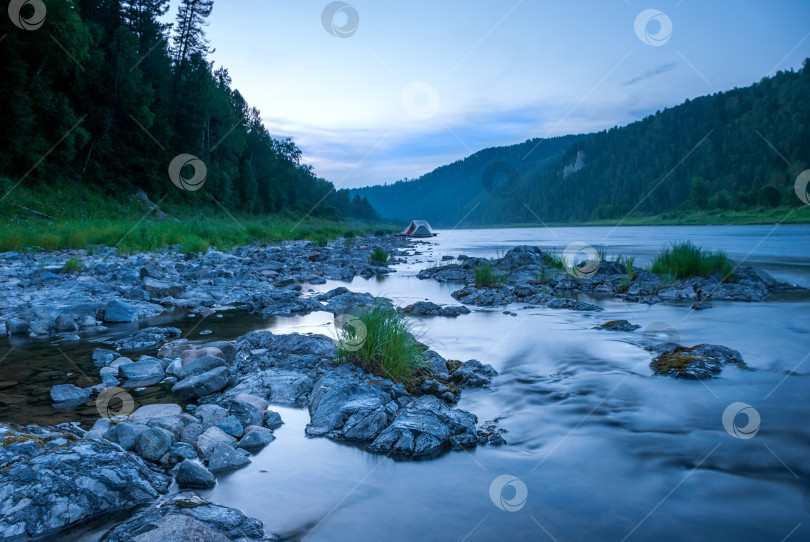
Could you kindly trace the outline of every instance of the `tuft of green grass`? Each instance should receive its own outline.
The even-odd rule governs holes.
[[[543,258],[543,263],[548,266],[557,268],[561,269],[565,269],[566,267],[564,258],[560,254],[556,254],[546,253]]]
[[[353,318],[337,329],[338,338],[337,347],[338,359],[342,362],[350,362],[375,375],[408,385],[422,362],[422,347],[413,336],[410,324],[406,317],[398,313],[390,306],[377,304],[372,307],[362,310],[359,315]]]
[[[475,283],[476,287],[491,287],[496,285],[505,283],[506,279],[501,275],[495,272],[491,263],[486,262],[479,265],[475,268]]]
[[[693,277],[706,277],[717,274],[721,276],[722,280],[729,278],[732,272],[732,266],[727,256],[723,251],[713,252],[705,250],[695,245],[689,241],[676,243],[664,249],[655,259],[651,268],[652,272],[681,279]]]
[[[61,270],[62,273],[77,273],[82,271],[83,267],[82,263],[76,258],[71,258],[66,261]]]
[[[633,256],[620,255],[616,258],[616,262],[625,266],[627,270],[627,276],[633,279],[636,277],[637,273],[634,263],[635,263],[635,257]]]
[[[329,240],[328,238],[324,236],[325,237],[320,237],[312,241],[312,245],[318,247],[326,247],[328,244]]]
[[[381,247],[377,246],[373,250],[369,257],[369,261],[375,263],[384,263],[388,262],[389,256],[387,252]]]

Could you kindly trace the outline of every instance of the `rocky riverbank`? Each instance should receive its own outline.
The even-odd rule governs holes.
[[[1,425],[0,540],[48,535],[96,517],[146,504],[152,506],[106,534],[104,540],[165,540],[182,531],[197,533],[197,540],[266,539],[260,522],[187,493],[165,497],[172,482],[187,490],[212,488],[218,475],[250,464],[252,455],[275,440],[274,430],[284,423],[270,404],[308,408],[311,418],[306,435],[354,443],[372,452],[408,458],[432,457],[445,451],[505,443],[502,430],[492,420],[477,427],[476,415],[453,407],[464,387],[487,387],[497,372],[476,360],[449,362],[425,346],[419,380],[410,388],[337,361],[334,340],[325,336],[252,332],[232,342],[219,341],[193,346],[173,327],[145,327],[92,352],[92,362],[99,371],[99,383],[86,389],[65,383],[50,388],[55,407],[68,409],[94,401],[101,416],[88,432],[73,423],[48,428]],[[364,263],[370,250],[366,245],[341,243],[327,248],[292,242],[284,247],[240,249],[231,254],[212,253],[191,258],[167,252],[152,256],[117,257],[112,254],[82,257],[84,269],[77,275],[61,273],[40,264],[56,255],[4,255],[4,289],[12,293],[2,301],[8,334],[66,334],[119,322],[133,323],[176,307],[208,315],[227,304],[269,314],[292,314],[322,310],[337,314],[388,301],[338,288],[316,296],[302,296],[300,283],[392,272],[387,266]],[[137,407],[127,389],[168,383],[177,402]],[[410,242],[393,237],[378,241],[397,260]],[[427,304],[414,309],[418,314],[447,313]],[[454,309],[449,316],[470,311]]]
[[[271,315],[286,315],[313,311],[320,307],[316,300],[302,297],[301,283],[322,284],[329,280],[349,281],[356,276],[370,277],[394,272],[388,265],[398,262],[413,242],[397,236],[371,237],[337,241],[323,247],[307,242],[290,242],[279,246],[238,248],[228,253],[213,251],[203,254],[185,254],[169,249],[150,254],[118,255],[115,248],[102,248],[89,255],[85,250],[31,253],[8,252],[0,254],[0,334],[42,336],[59,335],[65,338],[80,330],[93,330],[112,324],[133,324],[173,309],[190,311],[206,316],[221,307],[230,306],[244,307]],[[371,262],[369,257],[374,247],[380,247],[390,255],[388,263]]]

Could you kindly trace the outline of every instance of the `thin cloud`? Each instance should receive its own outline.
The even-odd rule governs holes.
[[[652,77],[671,71],[676,67],[676,63],[672,62],[660,66],[656,68],[647,71],[641,75],[628,80],[622,83],[622,86],[630,86]]]

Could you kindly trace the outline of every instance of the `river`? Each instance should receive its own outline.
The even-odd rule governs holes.
[[[711,309],[694,312],[688,305],[647,305],[597,300],[604,312],[587,313],[516,306],[477,310],[457,318],[416,319],[415,325],[421,340],[449,359],[476,359],[493,365],[500,373],[490,389],[465,390],[457,407],[476,413],[480,422],[500,416],[508,446],[447,453],[430,461],[402,461],[368,453],[357,447],[303,436],[309,414],[304,410],[277,408],[285,422],[275,441],[256,456],[248,467],[219,478],[216,488],[199,494],[218,504],[239,508],[290,540],[332,541],[423,540],[548,540],[552,541],[605,540],[711,541],[724,540],[810,540],[810,380],[810,296],[805,292],[780,296],[760,304],[714,302]],[[355,278],[349,289],[388,297],[401,306],[424,298],[439,303],[456,303],[449,294],[458,287],[415,278],[417,271],[446,255],[495,256],[520,243],[562,249],[574,240],[606,248],[608,255],[635,255],[637,266],[646,265],[666,243],[687,239],[705,248],[725,250],[731,258],[761,267],[780,279],[810,287],[810,225],[789,226],[579,227],[439,231],[391,275],[381,279]],[[738,349],[753,372],[730,366],[712,381],[684,381],[651,375],[649,353],[638,346],[646,328],[667,327],[686,345],[708,342]],[[2,393],[48,393],[50,372],[59,376],[72,368],[94,374],[83,362],[68,362],[46,342],[24,340],[4,363],[0,381],[29,364],[50,368],[17,378],[21,384]],[[301,317],[266,319],[229,310],[219,319],[208,319],[205,325],[214,332],[204,340],[231,339],[252,329],[333,334],[331,314],[315,313]],[[49,422],[92,418],[92,412],[54,412],[45,399],[4,405],[5,420]],[[759,428],[752,438],[736,438],[723,426],[724,411],[734,403],[745,403],[759,413]],[[597,324],[623,318],[643,327],[632,334],[593,329]],[[67,539],[96,540],[103,528],[75,530]],[[140,402],[159,400],[167,391],[158,387],[144,391]],[[197,324],[191,318],[166,319],[185,331]],[[87,360],[92,344],[75,351],[75,359]],[[331,282],[310,288],[319,292],[346,284]],[[745,414],[733,418],[738,428],[746,425]]]

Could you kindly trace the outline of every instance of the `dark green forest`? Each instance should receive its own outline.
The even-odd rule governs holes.
[[[440,227],[552,222],[621,221],[624,217],[679,216],[692,212],[719,210],[741,211],[801,205],[794,192],[795,177],[810,166],[810,62],[805,61],[803,70],[783,72],[752,85],[691,100],[628,125],[586,135],[527,141],[518,145],[486,149],[456,163],[439,168],[415,180],[354,190],[365,197],[383,216],[406,219],[423,218]]]
[[[252,214],[287,212],[302,215],[307,213],[326,218],[376,219],[375,211],[361,198],[350,199],[347,191],[339,191],[301,162],[301,151],[291,139],[274,139],[263,125],[260,112],[249,105],[233,84],[226,68],[216,68],[208,58],[213,50],[204,33],[214,0],[181,0],[174,24],[165,24],[170,0],[48,0],[46,17],[39,28],[18,28],[8,16],[0,17],[0,181],[10,189],[18,183],[33,189],[80,182],[123,202],[142,188],[152,200],[225,208]],[[166,172],[172,159],[180,154],[195,155],[206,165],[207,173],[203,190],[184,191],[172,184]],[[25,4],[21,17],[36,22],[33,5]],[[187,165],[182,176],[190,178],[195,172]]]

